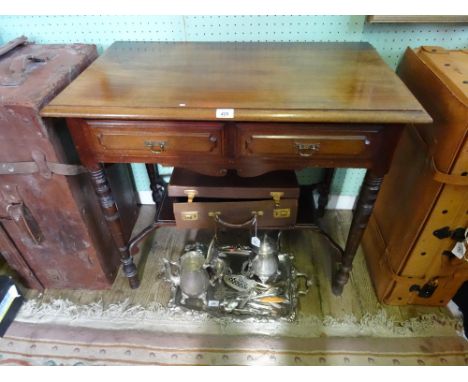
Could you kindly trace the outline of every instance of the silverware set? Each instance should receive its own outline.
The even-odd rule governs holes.
[[[298,296],[306,294],[310,285],[310,281],[306,274],[297,272],[292,263],[292,257],[287,254],[279,253],[279,246],[265,234],[260,242],[258,247],[241,245],[218,245],[215,235],[207,247],[201,243],[190,244],[185,247],[185,251],[178,263],[165,260],[167,278],[173,283],[173,303],[186,308],[205,311],[218,315],[231,315],[255,317],[295,317],[297,305]],[[299,278],[305,279],[306,290],[299,290],[298,283]]]

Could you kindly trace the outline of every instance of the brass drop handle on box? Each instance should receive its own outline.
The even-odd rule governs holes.
[[[154,154],[160,154],[165,151],[167,144],[167,142],[165,141],[144,141],[144,143],[145,147],[149,148],[150,151]]]
[[[221,212],[219,211],[212,211],[208,213],[208,216],[213,217],[216,223],[224,226],[230,228],[241,228],[249,226],[256,225],[259,216],[263,216],[263,211],[252,211],[252,217],[245,221],[241,223],[232,223],[225,221],[220,218]]]
[[[300,156],[305,157],[309,157],[320,150],[320,143],[301,143],[295,142],[294,144],[297,151]]]

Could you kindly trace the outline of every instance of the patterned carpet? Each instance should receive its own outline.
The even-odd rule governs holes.
[[[226,336],[178,334],[167,334],[136,330],[109,330],[45,324],[41,325],[20,323],[13,323],[6,337],[0,340],[0,365],[468,365],[468,342],[461,338],[449,337],[427,338],[380,338],[358,337],[354,338],[332,337],[308,338],[289,338],[273,336]]]

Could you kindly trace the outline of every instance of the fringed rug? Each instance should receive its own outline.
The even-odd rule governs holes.
[[[66,300],[57,299],[49,303],[43,303],[38,300],[30,300],[25,303],[16,318],[17,322],[32,324],[48,324],[98,329],[133,330],[144,330],[159,333],[186,333],[204,335],[234,336],[271,335],[290,337],[369,337],[390,338],[462,336],[463,327],[460,319],[437,313],[419,315],[402,321],[382,309],[375,314],[368,313],[359,319],[351,315],[340,318],[329,316],[324,317],[307,315],[299,312],[297,319],[293,321],[256,318],[213,317],[206,313],[176,308],[170,308],[157,304],[143,306],[130,304],[128,300],[105,307],[101,301],[85,305],[78,305]]]

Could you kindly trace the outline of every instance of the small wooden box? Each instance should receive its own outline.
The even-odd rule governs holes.
[[[213,228],[216,216],[228,223],[238,225],[250,220],[256,213],[259,228],[285,228],[294,226],[296,222],[299,193],[299,187],[294,171],[275,171],[256,177],[239,177],[233,171],[222,177],[215,177],[202,175],[180,168],[175,168],[172,175],[168,190],[169,197],[173,198],[173,207],[177,228]]]

